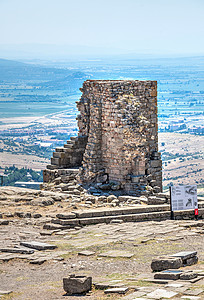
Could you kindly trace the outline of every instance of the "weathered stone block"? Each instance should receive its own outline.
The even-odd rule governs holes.
[[[154,279],[160,279],[173,280],[177,280],[179,279],[181,274],[182,274],[182,271],[168,270],[166,271],[160,272],[155,274],[154,277]]]
[[[182,267],[183,263],[181,258],[180,257],[176,258],[170,257],[159,257],[157,258],[152,260],[151,267],[153,271],[161,271],[169,269],[177,269],[181,267]]]
[[[71,275],[67,278],[63,278],[63,287],[66,293],[71,294],[80,294],[85,293],[91,290],[92,286],[92,277]]]
[[[185,259],[187,260],[183,263],[188,266],[192,265],[197,264],[198,260],[198,257],[196,256],[193,257],[188,259]]]
[[[180,275],[180,279],[183,280],[189,280],[193,279],[197,277],[197,274],[191,271],[186,271],[188,272],[185,272]]]

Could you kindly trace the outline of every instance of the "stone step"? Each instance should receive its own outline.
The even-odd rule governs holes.
[[[88,218],[101,217],[114,216],[125,215],[140,214],[144,214],[158,212],[170,212],[170,205],[166,204],[164,205],[145,205],[136,207],[122,208],[107,209],[97,210],[89,210],[85,211],[73,212],[72,213],[77,219]],[[178,217],[179,216],[193,216],[194,214],[194,210],[182,211],[174,212],[174,215]],[[69,214],[65,215],[61,214],[56,216],[57,218],[66,220],[71,219]],[[204,213],[204,209],[202,209],[204,203],[200,203],[199,206],[199,215],[201,215]]]
[[[135,208],[120,209],[97,211],[92,211],[81,213],[72,213],[76,216],[72,219],[66,219],[66,216],[51,220],[51,224],[45,224],[43,229],[61,229],[61,230],[75,227],[76,226],[83,226],[95,224],[105,223],[109,224],[112,220],[117,220],[125,222],[131,222],[154,221],[158,221],[170,219],[171,213],[169,209],[169,205],[162,205],[158,206],[146,206],[146,212],[143,207],[141,211],[137,208],[135,212]],[[194,219],[194,210],[190,210],[186,211],[178,211],[174,212],[175,219],[186,219],[184,218]],[[199,217],[204,219],[204,208],[199,208]],[[70,218],[70,214],[68,217]]]
[[[57,169],[55,165],[47,165],[47,169],[49,170],[53,170]]]
[[[64,147],[57,147],[56,149],[55,147],[55,152],[64,152]]]
[[[176,211],[174,212],[174,216],[176,220],[185,219],[193,219],[194,217],[194,210],[185,210],[183,211]],[[201,204],[202,209],[201,207],[200,209],[198,205],[198,217],[204,219],[204,211],[203,204]]]
[[[74,212],[77,218],[86,218],[95,217],[110,216],[125,215],[132,214],[149,213],[153,212],[170,211],[170,206],[168,205],[158,205],[160,206],[154,205],[150,205],[146,206],[141,206],[135,207],[111,209],[95,210],[91,210],[78,212]]]
[[[74,141],[70,140],[68,140],[67,143],[67,145],[74,145]]]
[[[53,158],[61,158],[62,152],[53,152]]]
[[[159,221],[163,220],[170,219],[170,211],[164,211],[160,212],[144,213],[136,214],[132,214],[112,216],[94,217],[85,218],[73,219],[66,220],[58,219],[54,219],[51,221],[53,224],[57,224],[63,226],[72,226],[83,225],[81,226],[87,225],[103,223],[109,223],[113,220],[118,219],[116,220],[121,220],[125,222],[131,222],[152,221]]]
[[[73,174],[76,175],[78,174],[79,170],[79,168],[67,168],[65,169],[60,169],[59,171],[59,175],[68,175],[68,176]]]
[[[72,144],[64,144],[64,148],[68,149],[72,149],[74,145]]]
[[[60,165],[60,158],[51,158],[51,163],[52,165],[56,165],[56,166]]]

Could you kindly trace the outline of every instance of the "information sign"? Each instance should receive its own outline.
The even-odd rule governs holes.
[[[171,211],[186,210],[194,209],[198,209],[197,192],[197,186],[195,185],[184,185],[182,186],[172,186],[170,187],[171,207]]]

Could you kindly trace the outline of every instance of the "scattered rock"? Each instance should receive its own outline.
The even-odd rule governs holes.
[[[8,290],[0,290],[0,295],[7,295],[12,293],[14,291]]]
[[[183,280],[190,280],[196,278],[197,278],[197,274],[191,271],[186,271],[188,272],[185,272],[180,275],[180,279]]]
[[[56,217],[60,219],[72,219],[76,218],[76,214],[74,213],[69,213],[65,214],[57,214]]]
[[[34,252],[34,250],[30,250],[23,248],[1,248],[0,251],[3,252],[13,253],[28,254],[33,254]]]
[[[99,254],[99,257],[105,257],[118,258],[116,257],[125,258],[130,258],[135,255],[133,253],[125,252],[127,251],[117,250],[113,250]]]
[[[35,264],[40,265],[47,261],[45,258],[40,258],[38,259],[32,260],[31,259],[30,264]]]
[[[115,293],[124,294],[130,289],[127,287],[121,287],[117,288],[111,288],[104,291],[104,293],[108,294],[109,293]]]
[[[52,250],[56,248],[57,248],[57,246],[48,244],[46,243],[39,242],[33,241],[29,242],[20,242],[20,246],[21,244],[22,246],[38,250]]]
[[[185,295],[189,295],[196,296],[204,292],[204,289],[194,289],[190,290],[186,290],[184,293]]]
[[[0,225],[8,225],[9,224],[9,220],[0,220]]]
[[[81,294],[90,291],[92,286],[92,277],[71,275],[67,278],[63,278],[63,287],[66,293],[71,294]]]
[[[35,214],[33,214],[33,218],[41,218],[43,216],[41,214],[37,213]]]
[[[160,279],[173,280],[177,280],[181,277],[179,276],[182,275],[182,271],[168,270],[161,272],[155,274],[154,277],[156,279]]]
[[[183,263],[181,258],[179,257],[159,257],[157,258],[152,260],[151,267],[153,271],[161,271],[169,269],[177,269],[181,267],[182,267]]]
[[[95,252],[86,250],[79,252],[78,255],[86,256],[90,256],[95,254]]]
[[[170,291],[163,289],[156,289],[156,290],[146,295],[147,297],[155,299],[166,298],[171,298],[177,295],[178,293]]]
[[[182,260],[183,265],[192,265],[197,263],[198,261],[197,252],[195,251],[185,251],[177,253],[169,256],[174,257],[180,257]]]

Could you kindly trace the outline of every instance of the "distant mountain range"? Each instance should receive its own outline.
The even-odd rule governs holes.
[[[37,85],[43,88],[56,87],[60,89],[68,85],[72,85],[74,90],[76,85],[78,89],[79,84],[85,80],[90,77],[89,75],[84,73],[77,70],[71,70],[64,68],[45,67],[38,65],[33,65],[11,60],[0,59],[0,84],[24,83],[32,83],[32,85]]]

